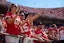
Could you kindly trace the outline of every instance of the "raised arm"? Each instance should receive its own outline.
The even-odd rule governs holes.
[[[36,19],[41,16],[44,12],[39,12],[39,13],[34,15],[33,17],[29,19],[30,24]]]

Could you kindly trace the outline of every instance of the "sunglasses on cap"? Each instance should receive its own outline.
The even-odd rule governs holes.
[[[4,17],[4,14],[0,14],[1,17]]]
[[[15,7],[17,10],[17,6],[12,6]]]
[[[12,7],[18,8],[17,7],[15,4],[11,4],[11,8]]]

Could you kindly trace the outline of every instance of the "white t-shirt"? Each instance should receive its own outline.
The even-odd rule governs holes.
[[[3,24],[3,22],[0,18],[0,32],[5,32],[5,30]]]
[[[2,28],[2,21],[0,19],[0,31]]]
[[[60,40],[64,40],[64,30],[61,30],[59,35],[60,37],[59,41]]]

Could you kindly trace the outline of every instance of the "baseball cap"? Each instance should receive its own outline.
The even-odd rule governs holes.
[[[39,21],[38,25],[42,25],[44,23],[40,22]]]
[[[4,18],[4,14],[0,14],[0,16],[3,16]]]

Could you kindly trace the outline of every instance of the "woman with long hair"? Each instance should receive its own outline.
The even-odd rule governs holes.
[[[19,24],[16,23],[17,20],[16,19],[19,15],[20,14],[16,14],[17,10],[17,6],[15,4],[11,4],[10,9],[9,7],[9,12],[6,13],[5,19],[7,27],[6,28],[6,33],[14,35],[18,36],[16,35],[20,35],[20,31]],[[19,38],[11,36],[5,36],[6,43],[19,43]]]

